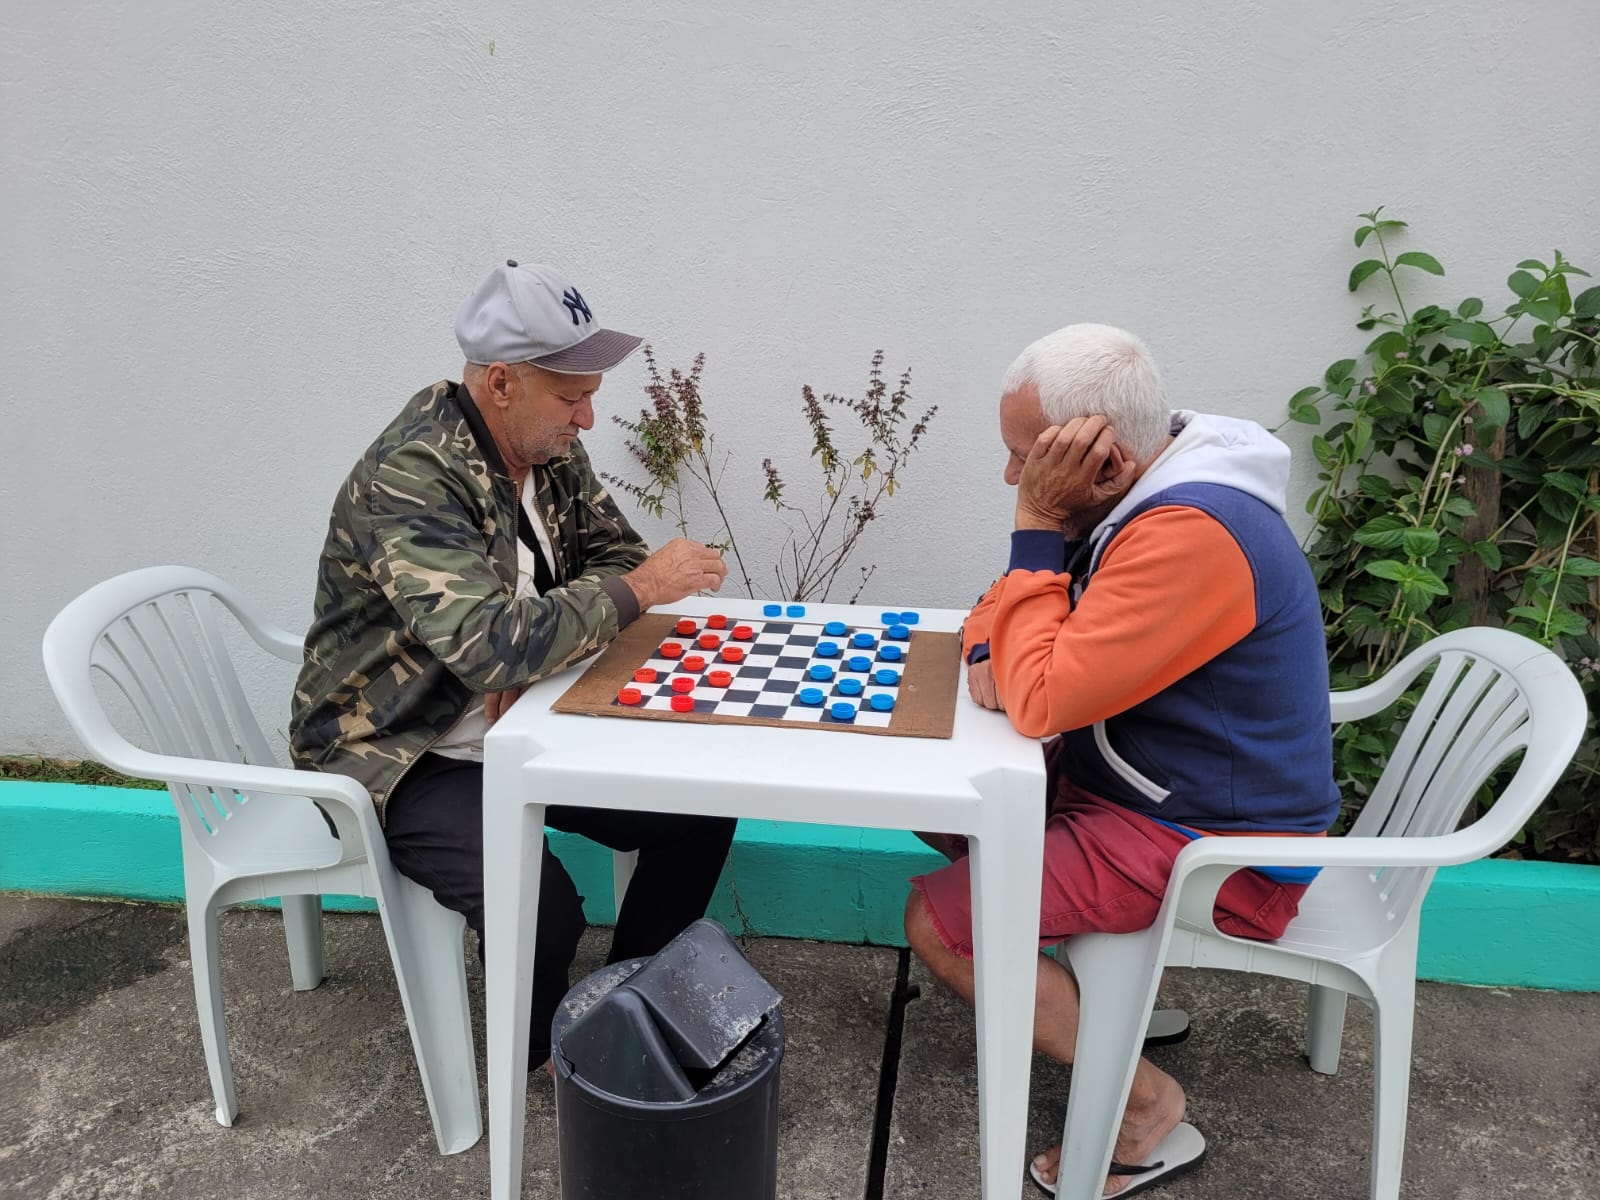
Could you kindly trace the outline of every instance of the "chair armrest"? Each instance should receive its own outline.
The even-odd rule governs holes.
[[[1295,867],[1435,867],[1471,861],[1493,852],[1503,842],[1484,836],[1474,825],[1439,837],[1214,837],[1197,839],[1182,850],[1175,861],[1159,921],[1176,921],[1195,927],[1214,931],[1214,910],[1218,892],[1229,877],[1240,868],[1272,866]]]
[[[333,773],[163,755],[125,745],[110,766],[134,777],[251,793],[304,797],[322,802],[346,846],[382,844],[382,835],[374,805],[366,788],[348,776]]]

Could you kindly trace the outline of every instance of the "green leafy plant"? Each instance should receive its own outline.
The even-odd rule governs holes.
[[[812,454],[823,475],[814,501],[793,503],[782,475],[770,457],[763,460],[764,500],[784,523],[786,533],[770,569],[777,595],[794,601],[827,600],[840,574],[859,547],[862,536],[900,486],[901,476],[938,409],[934,405],[912,420],[909,370],[892,390],[882,374],[883,351],[872,357],[867,387],[859,398],[817,393],[807,384],[801,387],[802,414],[812,434]],[[614,418],[631,436],[627,448],[646,473],[646,482],[638,483],[610,475],[603,477],[657,518],[671,519],[682,536],[692,536],[697,508],[708,502],[716,524],[698,539],[729,554],[747,596],[756,597],[759,589],[741,553],[721,490],[730,455],[718,455],[700,393],[705,356],[697,355],[687,373],[672,367],[664,376],[649,345],[643,351],[649,377],[645,390],[650,403],[636,419]],[[833,414],[841,408],[854,417],[865,440],[856,452],[842,449]],[[858,566],[854,602],[876,568]]]
[[[1288,401],[1291,419],[1328,427],[1312,438],[1321,483],[1307,502],[1316,524],[1305,545],[1322,597],[1335,688],[1355,687],[1381,674],[1421,640],[1456,627],[1483,624],[1503,625],[1559,650],[1576,671],[1594,712],[1600,647],[1596,639],[1600,606],[1600,286],[1572,294],[1572,279],[1587,275],[1555,250],[1549,262],[1527,258],[1509,275],[1510,302],[1490,316],[1482,299],[1468,296],[1451,309],[1435,304],[1407,306],[1405,283],[1423,274],[1442,277],[1445,268],[1430,253],[1394,250],[1407,225],[1378,210],[1363,215],[1353,240],[1370,254],[1349,272],[1350,292],[1375,282],[1385,296],[1364,309],[1356,328],[1375,333],[1359,357],[1341,359]],[[1519,841],[1519,851],[1542,857],[1600,862],[1600,795],[1597,788],[1597,739],[1591,730],[1574,765]],[[1382,770],[1389,729],[1368,723],[1341,728],[1337,741],[1338,767],[1350,791],[1363,796]]]

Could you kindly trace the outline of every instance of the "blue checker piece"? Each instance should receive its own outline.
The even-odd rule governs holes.
[[[859,648],[869,648],[874,646],[876,640],[871,633],[862,631],[857,633],[852,637],[851,642],[852,646]]]
[[[823,703],[824,695],[823,690],[819,688],[807,687],[799,690],[797,696],[800,703],[817,707]]]
[[[808,673],[811,679],[821,681],[831,680],[834,676],[834,670],[830,665],[818,663],[811,666]]]
[[[851,671],[864,673],[872,670],[872,657],[856,655],[848,658],[845,664],[846,668]]]
[[[890,626],[887,630],[885,636],[890,639],[899,640],[905,640],[909,638],[910,631],[908,626],[898,623]]]
[[[873,710],[880,712],[891,711],[894,707],[895,701],[893,696],[886,694],[876,694],[869,698],[868,703]]]
[[[832,704],[829,710],[830,716],[834,719],[840,721],[852,721],[856,715],[856,705],[841,700]]]
[[[804,616],[806,611],[805,606],[796,604],[787,606],[785,611],[786,615],[791,618],[799,618]]]
[[[880,612],[880,621],[885,625],[895,625],[901,623],[901,613],[890,611]]]
[[[819,641],[815,647],[815,654],[820,657],[830,658],[837,657],[840,653],[840,648],[836,643],[829,641]]]
[[[774,617],[781,616],[783,612],[783,606],[779,604],[771,603],[763,605],[763,615],[770,617]]]
[[[840,678],[837,684],[837,691],[841,694],[847,696],[856,696],[862,693],[864,685],[862,680],[848,676]]]
[[[875,683],[882,686],[896,686],[900,680],[900,673],[890,668],[881,668],[874,672],[872,677]]]
[[[835,620],[827,622],[824,626],[824,632],[828,635],[834,637],[842,637],[848,633],[848,627],[844,622]]]
[[[879,655],[884,661],[895,662],[901,661],[905,653],[901,646],[889,644],[885,644],[879,648]]]
[[[900,619],[899,623],[907,625],[915,625],[919,623],[920,615],[915,611],[905,611],[900,614]]]

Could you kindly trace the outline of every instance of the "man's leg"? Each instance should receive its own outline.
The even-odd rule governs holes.
[[[1185,1111],[1184,1093],[1177,1081],[1144,1058],[1140,1058],[1112,1157],[1119,1162],[1140,1165],[1181,1120]],[[1066,1065],[1072,1063],[1076,1044],[1079,999],[1075,982],[1067,971],[1048,956],[1040,954],[1037,968],[1034,1037],[1035,1049]],[[923,893],[914,888],[906,905],[905,929],[909,945],[932,973],[971,1005],[975,995],[974,963],[946,945]],[[1045,1181],[1054,1182],[1061,1147],[1055,1146],[1034,1160]],[[1108,1178],[1105,1195],[1121,1189],[1126,1181],[1119,1176]]]
[[[482,765],[426,754],[406,774],[387,805],[385,835],[395,869],[430,890],[442,906],[461,913],[478,936],[479,955],[482,960],[484,917],[482,830]],[[551,1022],[570,984],[569,969],[585,926],[581,898],[564,867],[544,841],[534,965],[528,1064],[537,1068],[549,1058]]]
[[[656,954],[689,924],[705,915],[738,824],[731,818],[601,810],[553,806],[545,811],[549,826],[579,834],[617,851],[638,851],[639,857],[618,919],[608,963]]]

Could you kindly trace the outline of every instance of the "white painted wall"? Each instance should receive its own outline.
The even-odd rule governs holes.
[[[1344,285],[1355,213],[1386,202],[1451,272],[1437,296],[1497,295],[1513,262],[1554,247],[1600,270],[1594,128],[1600,8],[1587,0],[1413,0],[1407,3],[883,3],[547,4],[258,0],[249,4],[79,2],[6,6],[0,17],[0,346],[4,359],[0,467],[6,619],[0,623],[0,751],[74,753],[37,664],[41,631],[61,604],[95,580],[167,560],[203,565],[244,585],[283,624],[305,623],[328,502],[350,463],[406,396],[459,368],[450,325],[457,302],[493,261],[509,255],[564,264],[608,324],[647,335],[670,364],[707,352],[706,393],[736,499],[753,509],[764,455],[806,474],[797,388],[856,389],[877,346],[942,410],[865,556],[878,564],[871,602],[965,605],[1003,564],[1009,504],[992,417],[998,374],[1026,341],[1070,320],[1104,320],[1142,332],[1164,365],[1175,403],[1279,422],[1285,397],[1359,343]],[[608,378],[602,409],[635,410],[643,366],[632,362]],[[603,424],[588,441],[601,464],[624,463],[618,431]]]

